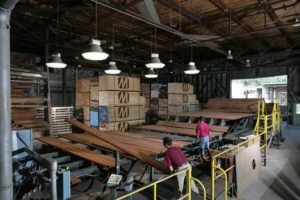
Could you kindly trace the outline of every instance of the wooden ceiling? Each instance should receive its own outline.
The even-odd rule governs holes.
[[[234,55],[241,60],[251,56],[277,52],[298,51],[300,42],[300,26],[294,28],[295,19],[300,16],[300,0],[105,0],[98,0],[98,29],[98,38],[101,39],[103,50],[111,54],[113,50],[109,49],[112,44],[113,25],[115,27],[115,59],[127,66],[137,65],[143,66],[150,58],[150,52],[155,50],[154,43],[155,39],[154,26],[111,9],[107,6],[144,18],[151,22],[156,19],[150,18],[143,12],[145,8],[154,16],[158,16],[157,25],[167,27],[179,33],[183,33],[201,43],[224,52],[231,48]],[[46,49],[51,53],[56,51],[57,32],[59,37],[58,49],[63,55],[64,60],[70,65],[74,65],[80,61],[83,66],[95,66],[93,62],[85,62],[80,56],[83,51],[88,48],[89,40],[95,36],[95,3],[90,0],[59,0],[59,31],[57,31],[57,0],[20,0],[13,11],[11,24],[12,28],[12,50],[19,52],[32,52],[44,58]],[[191,41],[157,27],[157,50],[163,62],[168,63],[172,56],[173,63],[169,67],[182,65],[190,60],[191,54]],[[193,58],[197,63],[204,60],[225,59],[226,56],[206,47],[193,43]],[[153,2],[154,10],[145,6],[144,1]],[[79,60],[74,57],[79,56]]]

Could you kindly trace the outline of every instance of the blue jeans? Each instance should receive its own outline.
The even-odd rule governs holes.
[[[200,139],[199,148],[204,149],[206,148],[209,149],[209,136],[204,136],[206,137],[200,137]]]

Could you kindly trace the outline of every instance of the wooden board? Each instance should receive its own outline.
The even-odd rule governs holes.
[[[120,91],[118,90],[125,91],[140,91],[140,79],[138,78],[129,77],[121,76],[116,76],[107,75],[103,76],[100,76],[99,79],[99,90],[102,91]]]
[[[168,105],[181,105],[192,104],[196,104],[196,95],[192,94],[168,94]]]
[[[90,100],[93,101],[99,101],[99,86],[91,86],[90,91]]]
[[[168,99],[165,99],[159,98],[159,107],[162,108],[166,107],[167,109],[168,105]]]
[[[258,101],[262,100],[260,99],[221,99],[217,98],[215,99],[209,99],[206,105],[205,106],[206,109],[213,111],[231,112],[240,113],[255,113],[256,115],[257,111]]]
[[[261,166],[261,155],[260,150],[259,143],[255,143],[257,144],[253,144],[246,148],[241,150],[235,157],[235,164],[237,188],[237,197],[239,198],[242,193],[259,177],[259,174]]]
[[[166,168],[162,162],[154,159],[153,157],[146,154],[138,150],[133,146],[125,145],[119,142],[112,139],[108,136],[106,135],[102,132],[94,128],[92,128],[78,121],[73,119],[69,119],[68,122],[77,127],[98,138],[126,152],[132,156],[133,156],[147,163],[157,169],[165,173],[170,173],[169,169]]]
[[[157,125],[164,126],[176,127],[181,128],[186,128],[190,129],[195,130],[197,126],[197,123],[186,123],[182,122],[166,121],[159,121],[155,124]],[[211,131],[216,132],[220,132],[227,133],[229,129],[229,126],[223,126],[209,125],[211,129]]]
[[[184,93],[191,94],[193,93],[193,85],[186,83],[168,83],[168,93],[180,94]]]
[[[248,113],[230,113],[222,112],[210,111],[202,110],[204,111],[194,112],[180,112],[182,113],[177,112],[175,113],[169,112],[168,115],[171,116],[185,117],[198,118],[201,116],[205,118],[216,119],[232,120],[236,120],[251,117],[255,115],[256,114]]]
[[[145,103],[144,97],[140,97],[140,93],[139,92],[119,91],[99,91],[99,106],[120,106],[138,105],[144,105]]]
[[[115,159],[112,157],[106,156],[84,148],[77,145],[67,143],[57,138],[49,137],[39,137],[41,138],[36,138],[36,140],[55,147],[63,151],[65,151],[75,156],[77,156],[85,160],[87,160],[96,164],[107,167],[114,167],[115,163]]]
[[[159,132],[163,132],[166,133],[179,135],[192,137],[196,137],[196,134],[194,129],[180,128],[176,127],[172,127],[156,125],[143,125],[145,126],[141,126],[135,127],[142,130],[147,130]],[[217,132],[211,131],[210,135],[211,137],[212,138],[217,136],[221,136],[225,133],[221,132]]]

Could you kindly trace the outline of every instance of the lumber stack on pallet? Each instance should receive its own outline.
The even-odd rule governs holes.
[[[76,92],[76,104],[77,108],[82,108],[83,118],[84,123],[92,127],[98,128],[102,130],[120,130],[125,131],[132,125],[139,125],[144,123],[145,117],[145,108],[146,100],[144,96],[140,96],[140,79],[136,78],[121,76],[114,76],[107,75],[94,78],[90,79],[78,80],[76,84],[77,91]]]
[[[67,134],[72,132],[71,125],[65,120],[72,118],[73,116],[73,107],[53,107],[51,108],[52,116],[52,123],[53,135]]]
[[[44,96],[44,86],[47,82],[47,75],[40,69],[41,72],[37,73],[38,69],[34,71],[26,69],[11,67],[11,109],[12,129],[33,129],[33,137],[37,137],[43,135],[48,129],[48,125],[45,121],[44,116],[44,111],[47,106],[47,100]]]
[[[209,99],[205,107],[205,109],[209,110],[210,111],[231,112],[238,113],[257,113],[258,103],[261,99],[223,99],[218,98],[214,99]]]
[[[193,95],[193,85],[186,83],[168,83],[168,113],[173,112],[190,112],[197,111],[199,103],[198,102],[194,93]]]
[[[145,108],[150,108],[150,100],[151,96],[150,89],[150,84],[146,83],[141,83],[141,93],[140,91],[141,96],[144,96],[145,98]]]

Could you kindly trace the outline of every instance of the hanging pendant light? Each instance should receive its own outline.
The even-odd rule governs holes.
[[[46,63],[46,66],[52,68],[64,68],[68,65],[65,63],[64,64],[61,58],[61,54],[58,51],[58,45],[59,29],[59,0],[57,0],[57,30],[56,47],[57,53],[52,55],[52,57],[51,57],[49,62]]]
[[[251,67],[251,64],[249,59],[246,60],[246,65],[245,66],[247,67]]]
[[[145,73],[145,77],[148,78],[157,78],[158,76],[153,69],[150,68],[147,73],[146,75]]]
[[[183,72],[188,75],[189,75],[197,74],[201,71],[197,69],[195,65],[195,62],[189,62],[188,65],[187,69]]]
[[[150,69],[160,69],[164,68],[165,64],[161,62],[159,58],[159,54],[157,53],[151,53],[151,62],[146,64],[146,67]],[[155,52],[157,52],[156,45],[156,26],[155,29]]]
[[[97,40],[98,26],[98,14],[97,3],[95,3],[95,19],[96,23],[95,34],[95,39],[92,39],[90,46],[90,47],[89,51],[82,53],[83,58],[87,59],[88,60],[99,61],[107,59],[108,55],[109,56],[107,53],[103,52],[102,47],[101,49],[101,44],[100,40]]]
[[[116,63],[117,62],[112,61],[110,62],[109,63],[110,67],[106,70],[105,71],[106,74],[119,74],[121,71],[117,68]]]
[[[85,59],[89,60],[98,61],[105,60],[109,55],[103,51],[100,45],[102,45],[101,44],[100,40],[92,39],[92,40],[89,51],[82,53],[82,55]]]
[[[159,69],[164,68],[165,64],[161,62],[159,58],[159,54],[157,53],[152,53],[151,56],[151,62],[146,64],[146,67],[152,69],[150,68],[155,69]]]
[[[233,59],[233,55],[231,54],[231,50],[228,50],[227,60],[228,58],[228,60],[232,60]]]
[[[52,56],[49,62],[46,63],[46,66],[52,68],[64,68],[68,65],[64,63],[63,63],[61,58],[61,54],[59,53],[53,55]]]
[[[110,67],[106,70],[105,71],[106,74],[119,74],[121,71],[117,68],[116,63],[117,62],[113,61],[114,60],[114,45],[112,49],[113,52],[112,61],[110,62],[109,63]],[[113,34],[112,32],[113,40],[113,45],[114,43],[114,26],[115,26],[113,23]]]
[[[291,26],[296,27],[300,26],[300,21],[298,17],[296,17],[295,20],[294,24]]]

